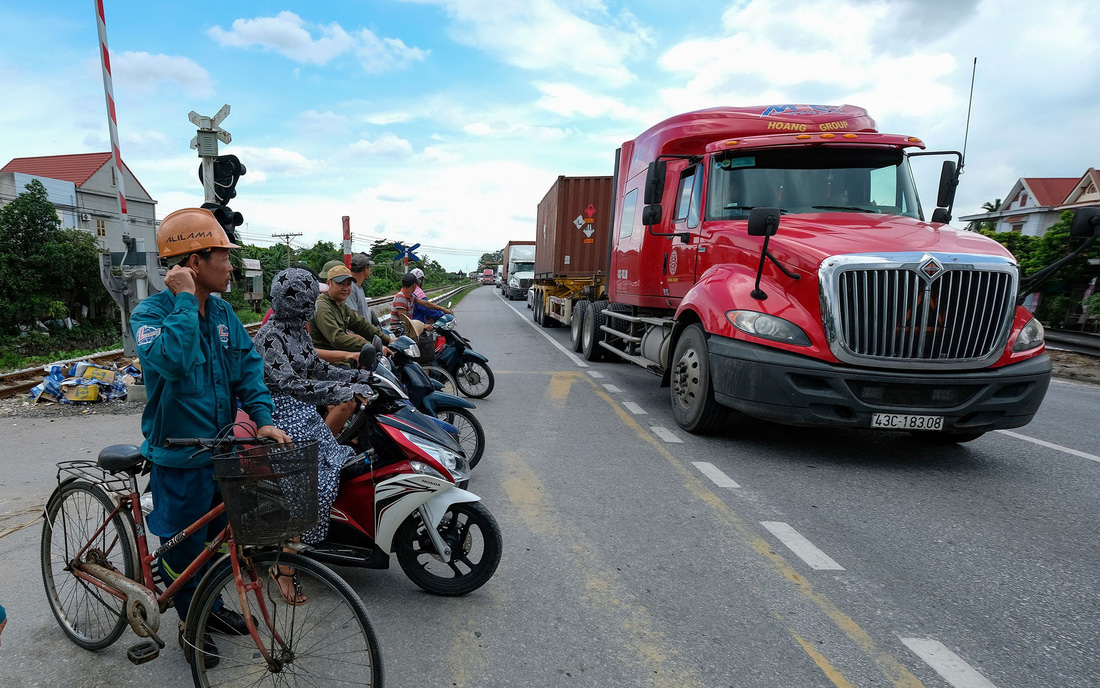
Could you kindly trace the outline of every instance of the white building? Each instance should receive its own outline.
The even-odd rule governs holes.
[[[1081,178],[1019,178],[1005,197],[998,211],[963,216],[958,219],[967,222],[996,221],[996,232],[1015,232],[1031,236],[1039,236],[1060,220],[1063,211],[1085,206],[1100,205],[1100,172],[1090,167]]]

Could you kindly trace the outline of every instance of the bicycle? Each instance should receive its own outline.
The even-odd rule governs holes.
[[[147,462],[136,445],[114,445],[101,450],[97,461],[66,461],[58,464],[58,486],[46,504],[41,550],[43,579],[51,609],[66,635],[81,648],[100,651],[117,641],[127,624],[144,641],[128,649],[127,656],[134,665],[152,661],[166,645],[159,635],[161,616],[171,605],[174,595],[200,568],[221,554],[199,582],[183,627],[184,648],[196,686],[246,685],[280,685],[341,683],[368,686],[383,686],[383,666],[378,640],[362,601],[344,580],[324,565],[287,549],[302,551],[305,546],[289,540],[316,523],[316,444],[276,445],[255,438],[167,439],[168,446],[199,447],[199,451],[230,452],[215,457],[215,474],[225,500],[150,554],[136,477],[143,473]],[[225,512],[229,523],[175,580],[162,591],[154,578],[153,561]],[[249,632],[245,635],[223,635],[210,626],[219,598],[225,607],[242,615]],[[307,602],[293,607],[270,572],[274,566],[294,568]],[[215,633],[217,653],[213,654],[203,640]]]

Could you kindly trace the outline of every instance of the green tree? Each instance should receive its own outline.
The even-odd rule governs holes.
[[[496,251],[482,254],[479,260],[479,270],[488,267],[495,270],[497,266],[503,263],[503,249]]]
[[[1070,228],[1074,214],[1072,210],[1062,212],[1060,220],[1034,241],[1033,248],[1026,264],[1025,275],[1032,275],[1068,255],[1080,246],[1082,240],[1070,236]],[[1082,278],[1090,273],[1089,259],[1100,258],[1100,245],[1094,245],[1091,249],[1064,266],[1051,277],[1051,281],[1074,281]]]
[[[983,221],[972,221],[967,226],[967,230],[976,232],[989,233],[995,232],[997,223],[996,220],[985,220]],[[1002,199],[998,198],[993,201],[988,201],[982,204],[981,209],[987,213],[997,212],[1001,209]]]
[[[297,257],[299,262],[304,261],[309,268],[319,274],[324,264],[332,260],[343,261],[343,248],[336,245],[332,242],[322,241],[318,241],[310,248],[300,251]]]

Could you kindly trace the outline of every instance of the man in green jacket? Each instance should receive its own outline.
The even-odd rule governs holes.
[[[352,272],[345,265],[337,265],[329,269],[327,277],[328,291],[319,295],[316,314],[309,324],[312,341],[316,349],[356,352],[378,335],[384,344],[389,344],[390,338],[368,320],[348,307],[346,302],[351,293],[352,281]]]
[[[209,209],[187,208],[166,215],[157,231],[158,254],[172,266],[163,280],[167,289],[144,299],[134,310],[130,319],[148,398],[142,417],[143,454],[153,464],[149,480],[155,508],[147,520],[149,530],[160,538],[163,545],[221,501],[213,476],[211,452],[196,454],[194,448],[167,448],[164,441],[169,438],[210,438],[235,421],[238,401],[258,427],[258,435],[289,443],[291,438],[272,424],[273,403],[263,377],[263,361],[252,345],[252,340],[231,307],[214,294],[224,292],[231,276],[230,249],[235,248]],[[159,558],[160,573],[166,585],[176,579],[205,547],[205,543],[224,528],[224,516],[197,530]],[[243,634],[248,632],[241,615],[216,604],[214,628],[222,633]],[[203,571],[198,571],[176,594],[174,601],[181,622],[186,621],[188,609]],[[216,646],[206,637],[203,650],[216,656]]]

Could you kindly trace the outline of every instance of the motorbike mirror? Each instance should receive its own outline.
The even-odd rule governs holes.
[[[359,368],[368,370],[373,373],[377,368],[378,362],[378,350],[371,344],[366,344],[361,349],[359,355]]]
[[[381,339],[377,334],[372,339],[371,343],[377,352],[381,352],[383,345]]]
[[[1100,207],[1087,207],[1078,209],[1073,218],[1070,229],[1070,233],[1072,237],[1081,238],[1090,238],[1100,232]]]

